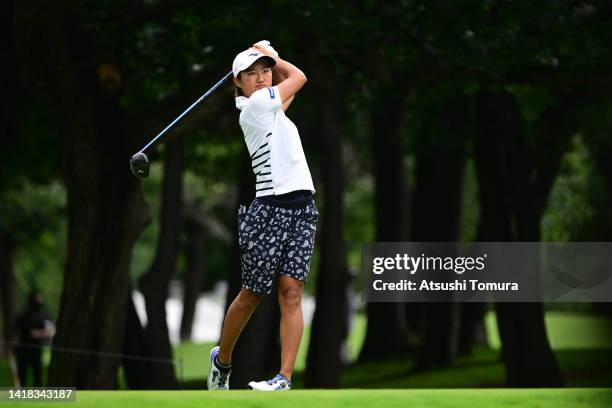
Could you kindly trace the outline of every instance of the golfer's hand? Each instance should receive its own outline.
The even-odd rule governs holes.
[[[253,48],[261,52],[265,55],[267,56],[276,57],[278,56],[278,52],[272,47],[268,41],[264,40],[262,40],[252,45],[252,49]]]

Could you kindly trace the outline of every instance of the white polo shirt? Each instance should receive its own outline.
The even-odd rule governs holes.
[[[252,162],[252,167],[256,177],[256,197],[284,194],[296,190],[309,190],[314,194],[314,187],[297,128],[285,114],[283,110],[278,88],[274,86],[256,91],[248,98],[242,96],[236,97],[236,107],[241,110],[239,121]]]

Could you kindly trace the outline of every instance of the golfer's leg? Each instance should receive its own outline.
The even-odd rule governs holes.
[[[231,304],[226,314],[222,330],[220,345],[220,349],[218,359],[221,364],[229,364],[231,361],[231,356],[238,337],[263,296],[248,289],[242,288],[238,295]]]
[[[281,347],[281,364],[280,373],[291,380],[292,373],[303,332],[303,319],[301,305],[301,301],[304,282],[280,274],[278,283],[279,285],[279,302],[281,313],[280,329]]]

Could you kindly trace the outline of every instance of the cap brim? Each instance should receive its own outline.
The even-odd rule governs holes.
[[[275,66],[276,64],[276,60],[269,56],[265,55],[263,56],[258,58],[256,61],[262,59],[263,59],[267,61],[272,65],[270,66]]]
[[[234,78],[235,77],[241,72],[247,69],[251,66],[256,62],[260,60],[264,60],[269,63],[271,67],[275,66],[276,62],[274,58],[270,57],[271,56],[262,55],[253,60],[249,65],[241,69],[234,74]]]
[[[242,70],[241,71],[248,69],[251,66],[256,62],[260,60],[264,60],[268,62],[271,65],[269,66],[274,66],[276,63],[275,59],[269,56],[263,55],[253,60],[253,61],[250,65],[246,67]]]

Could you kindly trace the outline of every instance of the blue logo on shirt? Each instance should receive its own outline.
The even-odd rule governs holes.
[[[275,93],[273,88],[267,88],[269,92],[270,96],[271,99],[275,99]]]

